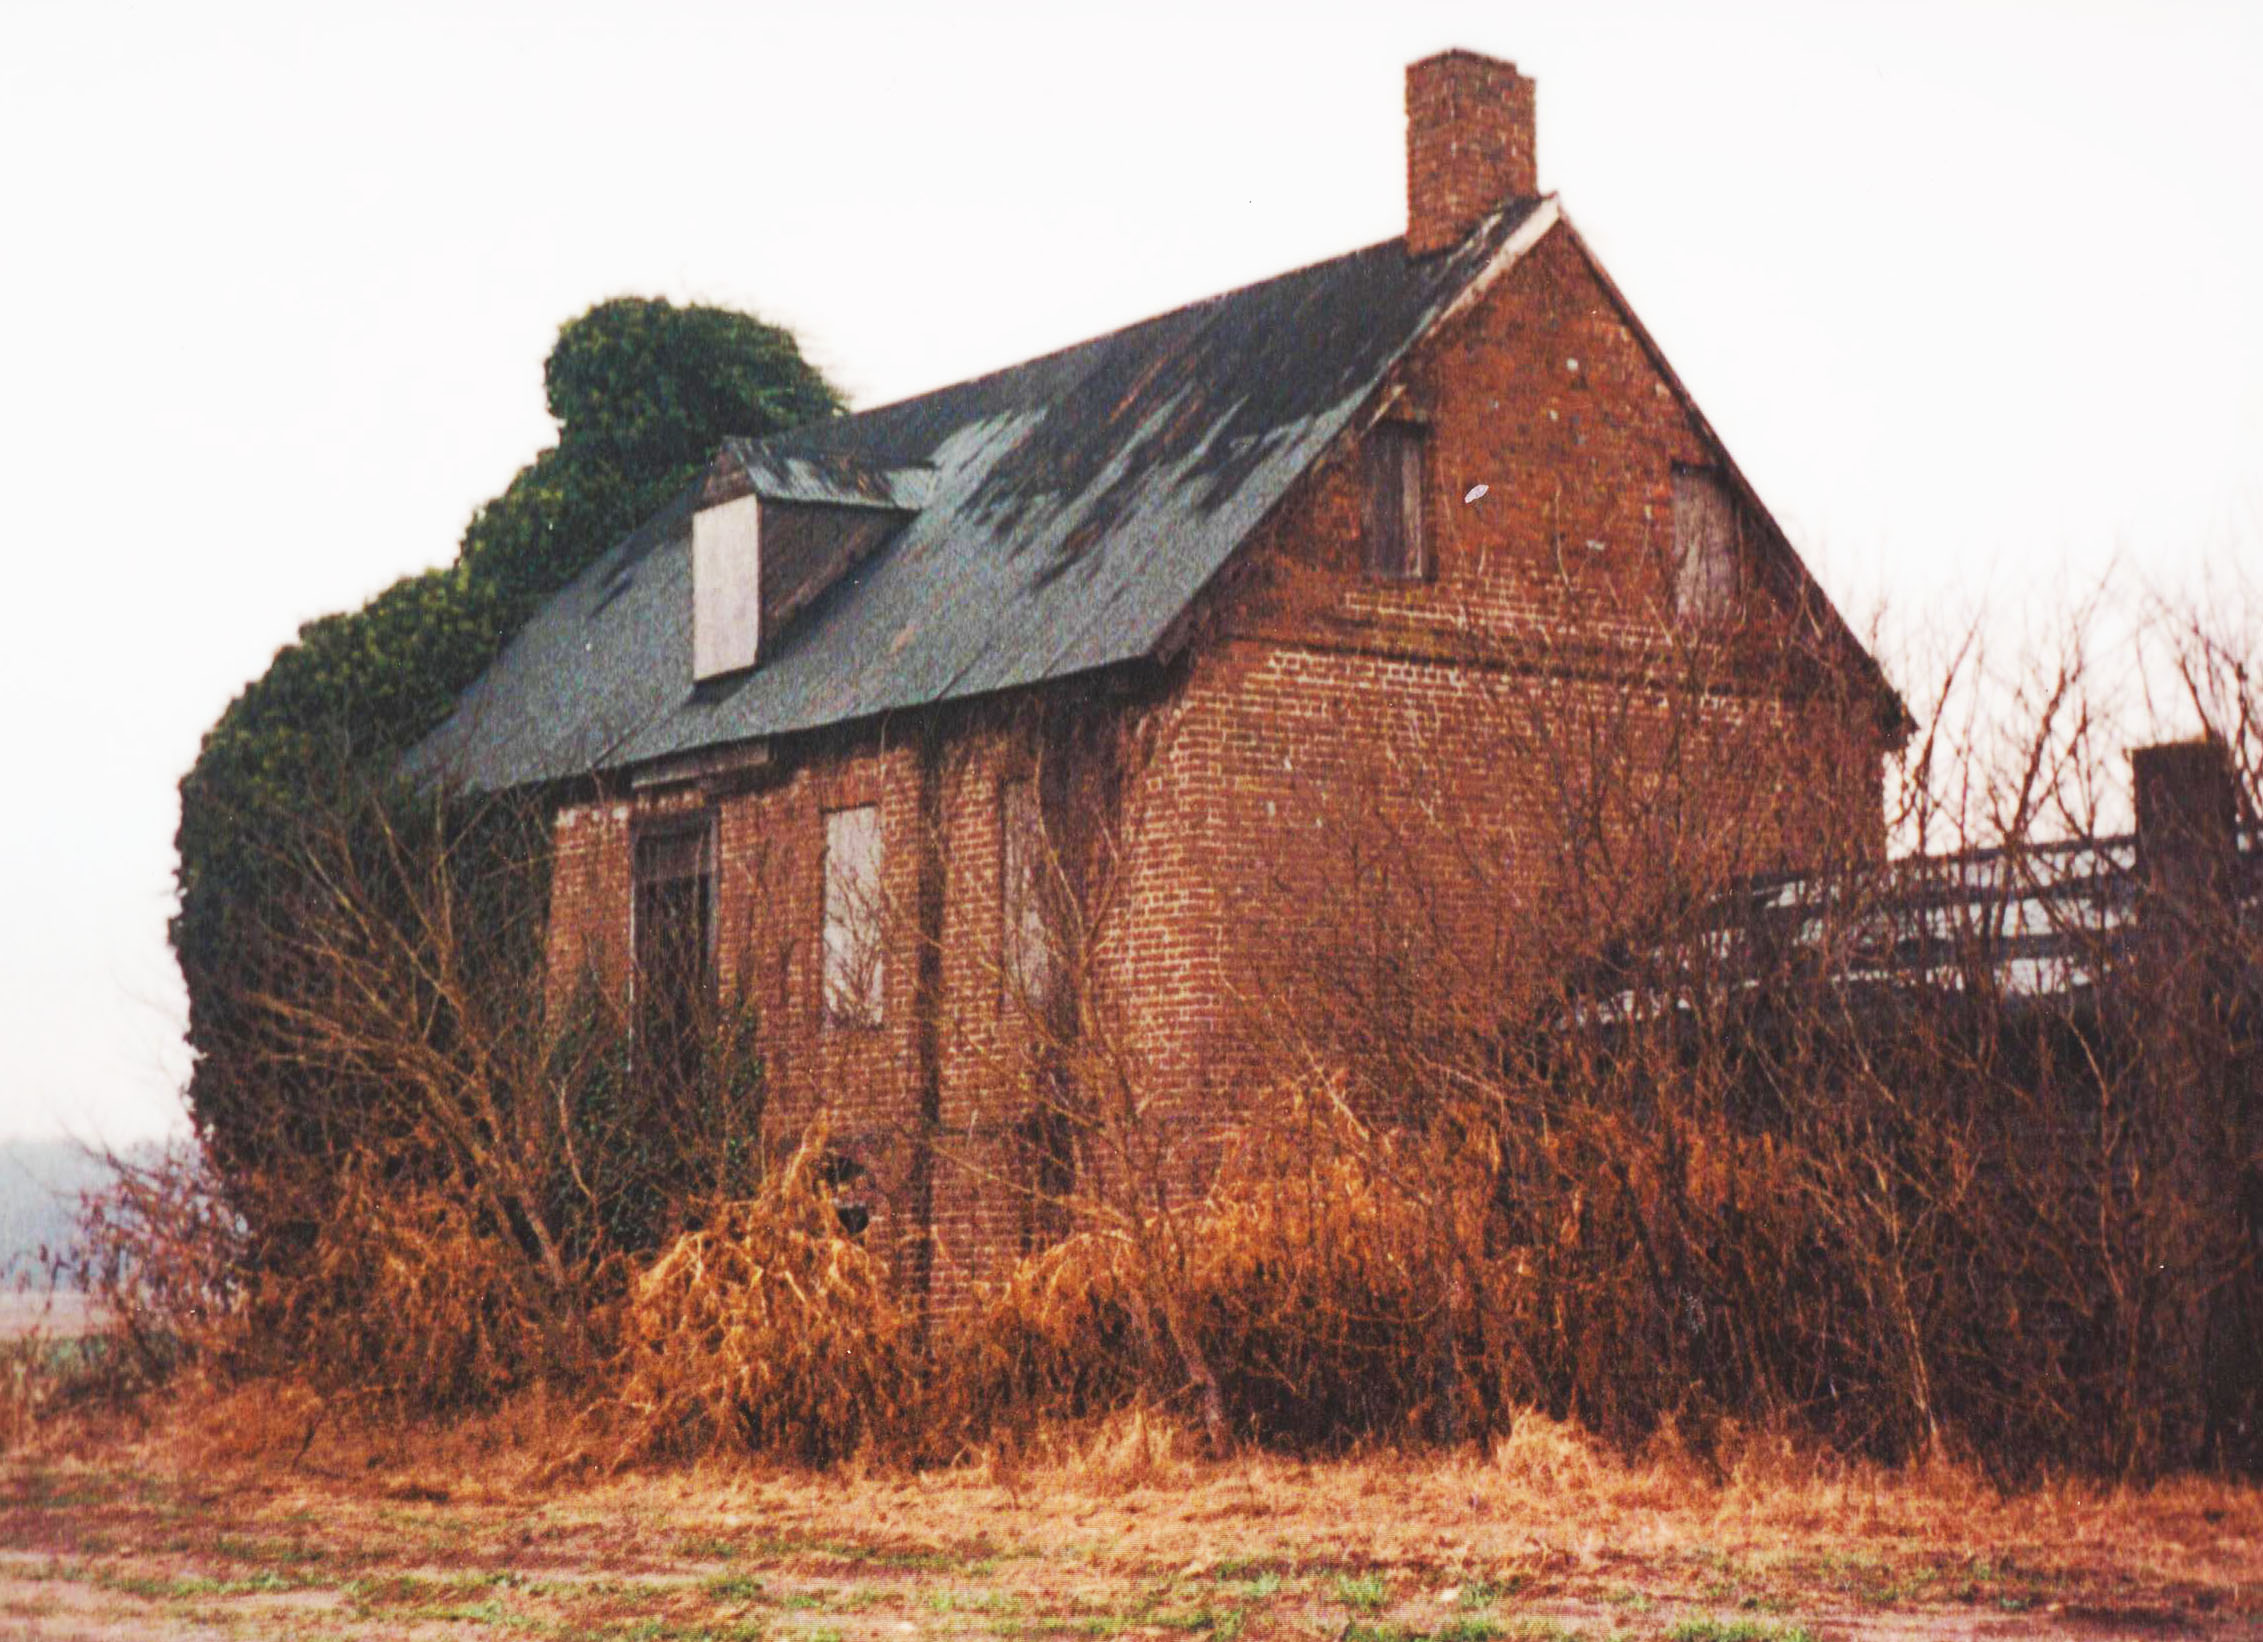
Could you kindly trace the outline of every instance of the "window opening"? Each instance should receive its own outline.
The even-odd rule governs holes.
[[[691,822],[646,830],[636,840],[634,866],[635,1030],[640,1059],[646,1073],[676,1088],[689,1087],[699,1075],[704,1042],[711,1025],[714,995],[713,918],[714,885],[712,827],[704,815]]]
[[[823,927],[823,1010],[828,1023],[846,1026],[878,1026],[883,1020],[884,942],[881,891],[882,841],[878,806],[868,805],[826,813]]]
[[[1416,423],[1386,420],[1372,427],[1365,443],[1366,489],[1365,525],[1370,572],[1389,580],[1418,580],[1429,574],[1424,509],[1424,429]]]
[[[1673,507],[1675,540],[1674,611],[1677,618],[1699,622],[1724,620],[1735,613],[1738,591],[1738,510],[1720,473],[1709,469],[1677,468],[1673,475]]]
[[[1038,782],[1034,776],[1019,776],[1003,782],[1000,797],[1002,845],[1001,874],[1001,948],[1003,1004],[1041,1015],[1049,1008],[1054,989],[1057,955],[1047,911],[1052,864],[1043,822]]]

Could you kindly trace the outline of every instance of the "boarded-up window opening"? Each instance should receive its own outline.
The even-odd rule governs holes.
[[[1677,468],[1673,475],[1674,530],[1675,534],[1674,611],[1678,619],[1702,622],[1725,620],[1736,612],[1739,588],[1739,543],[1738,510],[1719,472],[1707,469]]]
[[[1052,862],[1043,825],[1038,784],[1032,776],[1006,779],[1000,793],[1001,845],[1001,932],[1002,1002],[1008,1010],[1022,1010],[1042,1018],[1050,1008],[1057,972],[1057,955],[1047,908]]]
[[[823,1010],[827,1023],[844,1026],[878,1026],[883,1020],[883,967],[882,844],[879,809],[869,805],[826,813],[823,928]]]
[[[1375,576],[1395,580],[1420,580],[1429,572],[1424,511],[1424,430],[1415,423],[1386,420],[1371,428],[1365,444],[1365,523],[1369,569]]]
[[[677,1089],[689,1087],[698,1077],[703,1043],[712,1024],[714,997],[714,885],[712,825],[706,816],[641,831],[635,844],[633,917],[636,1043],[645,1074]]]

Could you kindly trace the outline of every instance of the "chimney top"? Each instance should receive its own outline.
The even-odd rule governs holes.
[[[2152,745],[2131,751],[2140,873],[2155,890],[2178,896],[2217,891],[2238,850],[2240,784],[2228,748],[2219,738],[2209,735],[2193,740]]]
[[[1418,257],[1449,249],[1506,202],[1536,197],[1534,82],[1518,73],[1514,64],[1458,48],[1416,61],[1406,71],[1408,194],[1407,253]]]

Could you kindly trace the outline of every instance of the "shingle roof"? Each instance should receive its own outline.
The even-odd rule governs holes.
[[[753,671],[694,688],[691,662],[690,493],[642,526],[546,603],[408,763],[412,773],[489,789],[553,780],[1060,678],[1144,657],[1296,479],[1328,448],[1399,356],[1495,263],[1521,226],[1553,222],[1553,203],[1512,205],[1452,253],[1414,260],[1396,239],[1177,310],[1048,356],[884,408],[729,447],[761,483],[815,500],[884,499],[919,507],[898,535],[793,621]]]

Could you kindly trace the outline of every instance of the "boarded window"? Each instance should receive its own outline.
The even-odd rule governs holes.
[[[882,898],[882,839],[878,807],[870,805],[828,812],[826,818],[823,949],[823,1007],[826,1020],[835,1025],[874,1026],[882,1022],[884,924]]]
[[[1396,580],[1420,579],[1429,573],[1424,512],[1424,431],[1418,424],[1384,420],[1371,429],[1365,444],[1365,529],[1369,570],[1378,577]]]
[[[1706,469],[1682,468],[1673,473],[1673,493],[1675,542],[1674,609],[1677,619],[1718,622],[1735,614],[1739,588],[1739,545],[1738,510],[1719,472]]]
[[[1052,879],[1052,861],[1042,820],[1038,783],[1032,776],[1008,779],[1001,787],[1001,957],[1003,977],[1003,1001],[1007,1008],[1043,1014],[1049,1007],[1054,993],[1056,954],[1051,923],[1047,915],[1048,892]]]
[[[676,1088],[695,1081],[713,1009],[713,847],[710,820],[703,817],[640,832],[635,845],[633,918],[635,1021],[640,1064],[649,1075]]]

